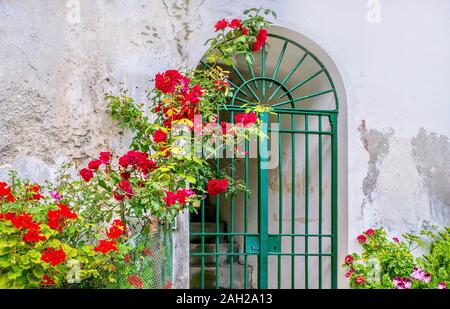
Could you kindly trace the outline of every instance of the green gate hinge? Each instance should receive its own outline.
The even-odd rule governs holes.
[[[246,253],[249,254],[259,254],[260,252],[260,237],[258,236],[246,236]],[[268,254],[282,253],[281,252],[281,237],[278,235],[268,235]]]

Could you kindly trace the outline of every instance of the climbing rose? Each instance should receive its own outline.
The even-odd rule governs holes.
[[[93,176],[93,171],[87,168],[82,168],[84,169],[81,169],[79,173],[80,173],[81,177],[87,182],[88,182],[92,179],[94,175]]]
[[[182,90],[186,90],[186,88],[190,80],[188,79],[176,70],[168,70],[163,73],[156,74],[155,79],[155,87],[159,90],[165,94],[169,93],[173,94],[177,86],[183,86]]]
[[[215,27],[215,32],[225,29],[228,25],[228,23],[226,19],[222,19],[220,20],[216,23],[214,27]]]
[[[45,262],[49,263],[53,266],[55,266],[65,261],[66,259],[66,255],[63,249],[62,248],[58,250],[57,250],[53,248],[46,248],[42,253],[41,260]]]
[[[94,248],[94,251],[97,252],[101,252],[104,254],[105,254],[110,251],[117,251],[116,241],[114,240],[110,240],[110,241],[103,239],[104,240],[100,240],[98,246]]]
[[[88,168],[92,170],[96,170],[101,166],[102,162],[101,160],[93,160],[88,163]]]
[[[8,184],[4,182],[0,182],[0,199],[1,201],[4,197],[5,198],[7,202],[14,202],[15,200],[15,199],[11,192],[11,188]]]
[[[125,199],[125,195],[120,195],[122,194],[117,193],[117,191],[114,191],[113,196],[116,201],[123,201]]]
[[[160,130],[155,131],[153,135],[153,141],[157,143],[166,141],[167,137],[167,135],[163,130],[159,129]]]
[[[248,29],[246,27],[242,27],[241,30],[243,35],[247,35],[248,33]]]
[[[185,204],[187,198],[193,195],[195,195],[195,192],[189,189],[179,189],[176,194],[177,198],[177,201],[181,204]]]
[[[130,150],[125,154],[119,158],[119,165],[124,168],[132,167],[135,170],[140,170],[142,173],[147,174],[156,167],[156,163],[149,159],[149,154],[141,151]]]
[[[234,19],[229,23],[229,27],[234,29],[237,28],[241,28],[242,26],[242,24],[240,20],[238,19]]]
[[[226,191],[228,187],[229,184],[227,179],[226,178],[218,180],[219,179],[212,179],[208,181],[207,187],[207,191],[210,196],[214,196],[221,193]]]
[[[118,188],[129,195],[133,195],[134,193],[134,192],[129,181],[124,179],[125,180],[121,180],[117,185]]]
[[[354,259],[352,255],[347,255],[345,258],[345,264],[349,265],[349,264],[353,263]]]
[[[247,126],[256,123],[256,122],[258,119],[256,113],[252,112],[248,113],[240,113],[235,115],[235,120],[236,124],[242,124],[245,126]]]
[[[129,284],[138,288],[142,288],[143,286],[143,282],[142,278],[136,275],[132,275],[130,276],[129,276],[127,280],[128,280]]]
[[[107,165],[110,164],[110,156],[111,156],[110,152],[100,152],[99,157],[99,159],[102,163],[103,164]]]
[[[367,239],[366,236],[365,236],[361,234],[361,236],[360,234],[357,238],[357,241],[362,244],[363,244],[365,243]]]
[[[441,289],[447,289],[447,284],[446,286],[445,282],[439,282],[438,285],[438,287],[436,288]]]
[[[357,275],[359,276],[355,277],[354,282],[358,285],[360,285],[364,283],[365,281],[364,277],[361,276],[361,275]]]
[[[412,285],[412,283],[408,278],[404,278],[396,277],[393,280],[393,284],[395,285],[396,289],[410,289]]]
[[[168,192],[167,192],[165,197],[164,199],[164,203],[165,201],[166,205],[170,207],[170,206],[174,205],[177,201],[178,197],[176,193],[170,191]]]
[[[119,219],[115,219],[117,220],[114,220],[112,225],[110,229],[106,232],[107,236],[111,239],[116,239],[120,236],[124,234],[126,230],[125,224]]]
[[[369,229],[364,233],[368,236],[373,236],[375,233],[376,232],[372,229]]]
[[[399,238],[395,237],[393,237],[392,240],[397,243],[401,242],[400,241]]]
[[[267,39],[267,30],[262,28],[261,28],[258,33],[256,37],[256,41],[253,43],[252,47],[252,51],[257,51],[261,49]]]

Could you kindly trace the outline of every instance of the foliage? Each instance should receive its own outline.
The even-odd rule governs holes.
[[[102,287],[115,280],[112,274],[114,260],[120,259],[126,251],[126,246],[122,245],[118,239],[117,248],[104,253],[97,252],[95,245],[97,241],[89,243],[78,235],[92,236],[93,231],[97,237],[102,234],[101,227],[93,226],[87,222],[62,200],[56,200],[46,195],[42,195],[41,186],[20,179],[12,172],[10,186],[5,183],[0,183],[10,192],[14,199],[6,200],[0,191],[0,288],[34,288],[46,286],[85,287]]]
[[[350,286],[354,288],[373,289],[388,289],[392,288],[403,289],[446,288],[450,283],[450,229],[448,228],[441,232],[421,231],[420,236],[409,233],[402,234],[403,242],[395,236],[392,241],[387,238],[386,231],[382,229],[370,229],[357,237],[364,250],[362,254],[354,253],[346,256],[343,266],[347,269],[346,276],[349,280]],[[423,235],[427,237],[430,244],[428,253],[422,256],[416,257],[411,252],[419,247],[426,249],[426,242],[422,239]]]

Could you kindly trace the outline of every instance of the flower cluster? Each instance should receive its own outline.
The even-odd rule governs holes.
[[[110,163],[110,153],[108,152],[101,152],[98,159],[93,160],[88,163],[88,168],[84,168],[80,170],[80,174],[83,179],[87,182],[89,182],[94,176],[94,175],[93,171],[98,170],[98,168],[102,165],[109,165]]]
[[[48,217],[47,225],[51,228],[58,231],[58,232],[62,233],[62,228],[66,225],[67,221],[73,219],[77,219],[78,217],[76,213],[72,212],[68,206],[63,204],[58,204],[58,209],[56,210],[49,210],[47,213],[47,219]]]
[[[30,184],[32,185],[28,185],[25,187],[26,191],[27,200],[39,200],[43,198],[43,197],[40,193],[40,186],[37,184]]]
[[[239,113],[235,115],[235,123],[238,125],[242,125],[245,127],[256,123],[258,119],[258,118],[255,112],[252,111],[248,113]]]
[[[227,19],[221,19],[214,25],[216,33],[218,31],[224,30],[228,27],[232,29],[238,29],[241,31],[242,35],[247,35],[248,33],[248,28],[244,27],[241,20],[239,19],[233,19],[230,21],[225,20]]]
[[[195,195],[195,192],[191,190],[187,189],[180,189],[175,192],[168,191],[165,196],[164,201],[169,207],[177,203],[177,202],[183,205],[185,204],[188,198]]]
[[[62,248],[58,249],[50,248],[46,248],[42,253],[41,260],[52,265],[53,266],[55,266],[65,261],[66,259],[66,255],[63,249]]]
[[[210,196],[214,196],[221,193],[225,192],[227,190],[229,183],[227,179],[225,178],[221,179],[210,179],[207,185],[207,191]]]
[[[109,240],[107,239],[103,239],[99,241],[99,243],[94,249],[95,252],[100,252],[104,254],[108,253],[110,251],[117,251],[117,244],[116,239],[117,239],[122,235],[124,235],[126,231],[126,227],[124,223],[119,219],[115,219],[112,224],[112,225],[108,231],[107,229],[106,235],[108,236]]]
[[[23,212],[17,215],[17,214],[10,212],[4,214],[0,214],[0,220],[2,219],[10,221],[14,227],[25,232],[22,238],[22,240],[28,243],[35,243],[39,241],[45,240],[46,238],[42,233],[40,226],[41,222],[34,222],[32,217],[29,213]]]
[[[130,150],[119,158],[119,164],[122,169],[123,174],[125,179],[130,175],[126,173],[128,168],[130,168],[134,171],[137,171],[141,173],[145,176],[155,168],[157,164],[153,160],[149,159],[149,153],[134,150]]]
[[[4,182],[0,182],[0,202],[3,198],[4,199],[8,202],[13,202],[16,200],[11,192],[11,188],[8,184]]]

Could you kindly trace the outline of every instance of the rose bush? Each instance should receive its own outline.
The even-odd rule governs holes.
[[[362,254],[354,253],[345,257],[343,266],[347,271],[345,275],[349,280],[350,286],[354,288],[373,289],[388,289],[392,288],[401,289],[446,289],[450,283],[450,227],[440,232],[422,231],[420,236],[407,233],[402,235],[402,241],[397,237],[393,237],[391,241],[387,237],[386,231],[382,229],[369,229],[357,237],[357,241],[362,245],[364,250]],[[414,256],[411,252],[419,247],[429,250],[424,255]],[[429,245],[422,239],[424,236]]]

